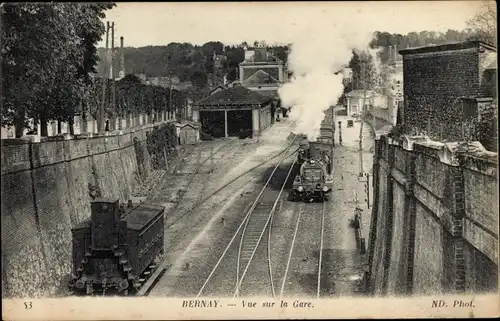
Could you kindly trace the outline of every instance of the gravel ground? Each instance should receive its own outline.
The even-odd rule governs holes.
[[[190,214],[188,218],[179,220],[179,224],[172,225],[166,232],[168,253],[166,259],[171,265],[152,290],[149,296],[195,296],[198,292],[237,229],[246,213],[245,209],[255,198],[264,174],[273,163],[269,163],[235,181]],[[210,174],[204,174],[204,195],[209,195],[224,185],[229,183],[246,171],[275,155],[284,149],[291,124],[286,122],[280,122],[267,130],[260,139],[246,140],[237,140],[228,148],[223,150],[224,154],[214,158],[212,170]],[[167,202],[171,201],[168,196],[179,186],[185,186],[187,182],[180,180],[172,183],[173,178],[165,176],[163,185],[155,189],[156,194],[151,199]],[[236,275],[236,269],[218,269],[217,273],[221,273],[220,281],[216,281],[209,283],[222,287],[226,293],[232,293],[236,284],[224,281],[231,279],[226,276],[233,271]],[[182,198],[182,206],[186,208],[192,207],[198,198],[187,198],[188,193],[200,196],[199,188],[189,188]],[[167,225],[182,215],[175,209],[167,220]],[[202,146],[199,147],[206,151],[211,148]],[[221,261],[221,266],[230,266]],[[233,252],[234,248],[230,248],[228,252]],[[191,159],[196,157],[193,153]],[[194,178],[192,184],[198,179]],[[213,289],[218,293],[219,289]]]
[[[228,143],[228,140],[201,144],[186,159],[186,163],[179,167],[179,175],[162,175],[161,182],[149,199],[166,204],[180,202],[178,208],[170,213],[167,219],[166,244],[167,257],[170,267],[151,291],[150,296],[192,297],[196,296],[240,225],[249,208],[274,167],[271,162],[237,180],[208,200],[196,210],[183,216],[194,204],[236,178],[246,171],[281,151],[287,144],[286,138],[292,126],[286,121],[275,124],[258,139],[232,141],[224,148],[195,175],[189,187],[185,188],[198,161],[209,157],[211,149],[215,150]],[[286,188],[281,197],[279,210],[274,216],[271,226],[271,236],[265,233],[240,289],[240,296],[272,296],[268,260],[268,242],[270,240],[272,277],[276,297],[280,296],[298,215],[301,213],[299,226],[284,286],[283,297],[316,297],[317,289],[322,203],[305,204],[287,201],[288,192]],[[363,210],[362,223],[362,235],[367,241],[371,210],[365,205],[364,183],[358,181],[357,175],[360,169],[358,147],[359,123],[355,123],[353,128],[345,128],[345,117],[337,116],[337,120],[343,121],[343,146],[336,147],[334,163],[334,186],[330,200],[326,203],[325,214],[320,297],[354,295],[359,293],[359,277],[365,270],[365,257],[358,252],[353,229],[349,227],[349,220],[353,218],[357,193],[358,205]],[[234,296],[237,275],[236,271],[238,251],[241,234],[241,230],[203,291],[202,296]],[[363,172],[371,172],[373,143],[370,137],[369,126],[364,125]],[[271,182],[270,189],[279,190],[288,170],[292,157],[278,169],[278,178]]]
[[[367,243],[371,213],[365,202],[364,182],[358,182],[357,175],[360,169],[360,157],[358,151],[360,123],[355,122],[353,128],[346,128],[346,117],[337,116],[337,121],[342,121],[343,146],[335,148],[334,167],[334,185],[331,199],[327,206],[329,214],[325,222],[325,234],[323,259],[325,268],[324,282],[324,295],[339,296],[356,295],[359,289],[358,284],[359,277],[365,272],[366,255],[360,255],[357,247],[353,229],[349,227],[349,219],[353,218],[356,205],[363,209],[361,232]],[[369,126],[365,124],[363,132],[363,171],[371,173],[373,157],[372,159],[373,140],[371,139]]]
[[[271,241],[271,262],[275,297],[316,297],[318,290],[318,268],[321,237],[321,225],[323,206],[325,206],[325,214],[320,285],[320,297],[358,295],[362,289],[360,278],[365,270],[365,256],[360,254],[356,244],[354,230],[349,227],[349,221],[353,216],[356,205],[364,211],[362,223],[362,237],[367,237],[370,219],[370,212],[365,203],[360,203],[365,199],[363,182],[358,182],[357,175],[360,169],[358,147],[359,123],[355,123],[354,128],[344,129],[343,146],[336,147],[335,156],[336,171],[334,179],[336,183],[329,202],[305,204],[286,201],[286,196],[282,196],[283,204],[281,209],[273,218]],[[248,290],[243,294],[251,296],[271,295],[269,286],[265,288],[264,284],[270,284],[267,260],[267,246],[265,242],[259,249],[245,282],[253,291]],[[364,126],[363,135],[364,139],[363,172],[371,172],[372,160],[371,148],[373,144],[368,126]],[[300,219],[295,240],[293,236],[300,212]],[[292,255],[289,260],[292,242],[294,242]],[[346,122],[341,116],[336,119]],[[359,202],[355,202],[356,194]]]

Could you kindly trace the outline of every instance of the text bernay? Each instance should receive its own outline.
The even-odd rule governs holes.
[[[219,300],[183,300],[182,305],[183,309],[184,307],[195,308],[215,308],[219,307]]]

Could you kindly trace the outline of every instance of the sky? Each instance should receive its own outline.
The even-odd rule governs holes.
[[[466,21],[479,11],[482,1],[367,1],[365,2],[211,2],[173,2],[169,3],[151,2],[140,2],[118,3],[116,7],[108,11],[104,21],[115,21],[115,47],[119,42],[119,37],[123,35],[125,47],[139,47],[153,45],[166,45],[171,42],[187,42],[200,45],[211,40],[220,41],[227,45],[264,40],[267,44],[278,43],[291,43],[300,35],[313,38],[319,33],[335,32],[340,26],[353,32],[358,30],[383,31],[404,34],[413,31],[445,31],[449,29],[465,29]],[[97,46],[104,47],[105,37]]]

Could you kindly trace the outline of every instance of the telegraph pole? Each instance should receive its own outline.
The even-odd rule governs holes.
[[[361,59],[361,72],[362,76],[363,92],[363,104],[361,110],[361,120],[359,136],[359,147],[360,167],[359,176],[363,175],[363,136],[364,116],[365,112],[366,96],[366,78],[365,61]]]
[[[365,186],[366,199],[365,200],[367,204],[368,210],[370,207],[370,173],[365,173],[364,176],[366,177]]]
[[[107,74],[108,56],[109,32],[110,26],[109,22],[107,22],[106,35],[105,57],[104,62],[104,72],[102,90],[102,99],[99,111],[98,130],[100,133],[104,132],[105,127],[104,120],[105,119],[104,114],[106,98],[107,77],[109,76]]]
[[[125,75],[124,64],[124,38],[122,35],[120,38],[120,64],[119,79],[123,79]],[[125,124],[127,123],[126,119],[128,118],[128,114],[125,107],[124,100],[124,96],[122,99],[122,107],[121,109],[122,115],[119,119],[119,125],[118,129],[122,131],[123,123],[123,118],[125,118]]]
[[[169,112],[171,116],[176,114],[177,113],[172,110],[173,105],[172,102],[172,87],[173,89],[172,80],[172,71],[170,67],[170,64],[171,60],[169,56],[167,59],[167,64],[169,75],[169,99],[168,104],[169,108]]]
[[[172,74],[170,70],[169,73],[169,80],[170,84],[169,89],[169,107],[171,114],[175,115],[176,113],[176,111],[172,111],[173,104],[172,103],[172,87],[173,89],[172,82]]]
[[[332,128],[333,132],[332,141],[333,147],[335,147],[335,106],[332,105]]]
[[[335,106],[332,106],[332,153],[330,161],[330,175],[333,175],[334,154],[335,154],[334,150],[335,146]]]
[[[339,137],[339,143],[342,147],[342,138],[341,125],[341,121],[338,121]]]
[[[113,117],[111,117],[110,126],[110,130],[113,131],[116,129],[116,120],[117,114],[116,99],[115,74],[116,68],[114,68],[113,69],[115,60],[114,57],[115,52],[114,51],[114,22],[112,22],[111,31],[111,72],[112,96],[112,109]]]
[[[213,62],[212,79],[212,88],[213,90],[216,86],[216,59],[217,61],[216,55],[216,51],[214,48],[213,55]]]

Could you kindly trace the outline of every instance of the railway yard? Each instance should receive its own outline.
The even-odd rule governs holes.
[[[334,148],[334,184],[328,201],[311,203],[290,201],[289,193],[293,179],[297,173],[296,154],[298,140],[291,134],[294,124],[288,119],[273,125],[258,138],[241,140],[236,138],[203,142],[186,151],[183,160],[171,173],[159,172],[152,176],[150,191],[140,199],[146,202],[166,206],[164,260],[139,291],[139,295],[165,297],[246,297],[250,296],[285,297],[322,297],[348,295],[362,295],[364,290],[363,278],[366,260],[350,222],[354,216],[356,206],[363,210],[360,235],[367,239],[370,214],[366,204],[363,183],[358,179],[360,156],[358,150],[359,122],[352,127],[342,129],[343,145]],[[371,171],[371,156],[372,144],[369,127],[364,127],[364,171]],[[337,120],[345,122],[340,115]]]
[[[497,42],[493,28],[497,10],[483,0],[479,5],[451,6],[429,10],[410,9],[418,23],[408,29],[407,12],[393,5],[362,8],[304,6],[229,6],[225,16],[218,7],[124,4],[118,3],[42,4],[24,3],[0,5],[6,46],[2,47],[5,75],[1,128],[2,298],[6,319],[211,319],[247,316],[258,318],[356,318],[440,316],[447,317],[483,317],[496,312],[498,285],[498,133]],[[364,22],[353,26],[353,17]],[[428,12],[440,12],[434,20]],[[275,16],[285,17],[276,25]]]

